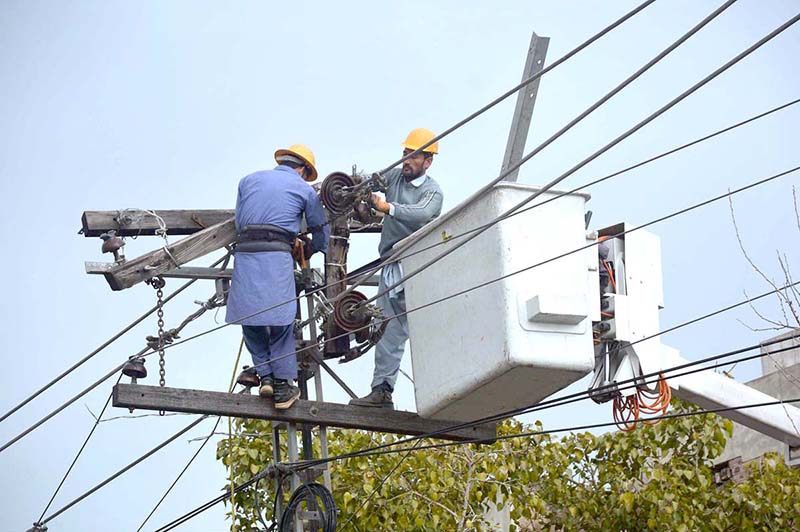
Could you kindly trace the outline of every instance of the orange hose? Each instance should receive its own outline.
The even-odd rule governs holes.
[[[610,281],[611,282],[614,293],[618,293],[617,290],[617,285],[615,279],[614,273],[612,269],[606,260],[602,260],[602,263],[607,272],[608,272]]]

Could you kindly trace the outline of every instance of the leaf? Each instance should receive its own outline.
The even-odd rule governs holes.
[[[623,505],[627,513],[633,512],[634,500],[635,502],[635,497],[634,493],[630,492],[624,492],[620,497],[620,501]]]

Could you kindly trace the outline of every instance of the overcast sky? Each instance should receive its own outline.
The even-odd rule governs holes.
[[[634,6],[634,2],[291,2],[51,2],[5,0],[0,5],[0,183],[5,205],[0,214],[0,231],[7,271],[0,334],[4,344],[0,404],[3,413],[154,304],[153,290],[144,285],[113,294],[102,278],[84,275],[83,261],[101,261],[100,240],[77,235],[83,210],[233,208],[237,181],[247,173],[273,166],[273,150],[301,141],[316,152],[320,173],[384,167],[401,155],[400,142],[414,126],[441,131],[519,82],[532,30],[550,38],[549,64]],[[636,225],[799,164],[800,104],[731,133],[590,189],[594,229],[623,221]],[[651,71],[522,168],[521,183],[545,184],[795,14],[798,2],[742,0]],[[799,97],[798,62],[800,27],[792,28],[568,180],[564,187],[573,187]],[[533,148],[712,11],[721,1],[661,1],[542,79],[527,147]],[[739,252],[726,201],[652,227],[662,239],[665,301],[660,323],[666,328],[767,289]],[[87,409],[98,412],[112,388],[109,381],[0,455],[3,529],[23,531],[38,517],[94,421]],[[187,441],[210,431],[209,420],[164,451],[49,523],[50,530],[135,530],[200,443]],[[443,140],[431,173],[443,187],[447,210],[498,174],[515,102],[511,99]],[[792,204],[792,186],[800,183],[796,173],[734,198],[741,235],[751,255],[769,275],[781,277],[776,250],[800,270],[800,232]],[[119,420],[102,423],[50,511],[54,511],[191,421],[187,416]],[[170,386],[219,390],[227,388],[240,335],[233,326],[168,351],[167,382]],[[156,331],[152,318],[24,409],[0,424],[0,439],[4,443],[143,346],[143,337]],[[765,325],[744,308],[667,335],[662,339],[692,360],[757,342],[775,333],[748,329]],[[225,475],[210,444],[145,530],[152,530],[218,494]],[[611,419],[610,405],[584,405],[540,416],[546,429]],[[214,290],[210,283],[199,283],[165,309],[168,327],[177,323]],[[359,394],[367,391],[372,369],[371,354],[340,369]],[[227,529],[221,505],[183,526],[184,530],[219,532]],[[351,242],[351,268],[375,258],[377,239],[356,235]],[[396,393],[398,408],[414,409],[413,385],[401,376]],[[128,239],[127,254],[131,259],[160,245],[154,238]],[[733,373],[742,381],[758,376],[758,364],[740,364]],[[216,325],[210,314],[186,330],[192,334]],[[333,383],[326,383],[327,399],[346,400]],[[758,306],[771,317],[781,316],[771,300]],[[586,389],[586,379],[569,390]],[[169,280],[167,293],[181,283]],[[128,414],[113,408],[106,416]]]

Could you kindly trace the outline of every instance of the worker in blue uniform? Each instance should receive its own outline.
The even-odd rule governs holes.
[[[370,199],[371,206],[384,214],[379,250],[380,258],[383,262],[391,256],[395,244],[413,233],[441,214],[443,195],[438,183],[426,173],[433,161],[433,156],[438,153],[438,142],[434,142],[412,157],[405,160],[400,168],[394,168],[384,174],[387,184],[385,199],[374,193]],[[395,285],[403,275],[400,261],[384,264],[379,283],[379,304],[385,317],[390,318],[384,333],[375,350],[375,363],[371,391],[367,396],[351,400],[350,405],[370,407],[393,408],[392,396],[409,332],[404,289],[402,284],[387,291],[386,288]],[[436,134],[426,128],[418,128],[411,131],[402,145],[406,156],[433,140]]]
[[[235,214],[237,237],[232,281],[227,303],[226,323],[241,324],[245,343],[252,356],[254,368],[260,380],[259,395],[273,398],[277,409],[288,409],[299,397],[300,391],[293,383],[297,378],[296,346],[293,328],[297,307],[293,300],[296,296],[292,250],[304,216],[312,237],[307,254],[326,251],[330,232],[323,207],[316,193],[308,183],[317,179],[314,154],[306,146],[298,144],[275,151],[276,168],[247,175],[239,182]]]

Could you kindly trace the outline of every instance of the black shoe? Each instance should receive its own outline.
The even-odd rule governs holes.
[[[274,380],[272,375],[261,377],[260,382],[259,391],[259,395],[263,397],[272,397],[274,393]]]
[[[371,393],[362,398],[350,399],[352,400],[348,403],[353,406],[357,406],[379,408],[393,409],[392,392],[385,383],[373,388]]]
[[[273,398],[276,409],[287,409],[295,403],[300,396],[300,392],[299,388],[293,385],[289,381],[282,379],[274,379],[274,393]]]

